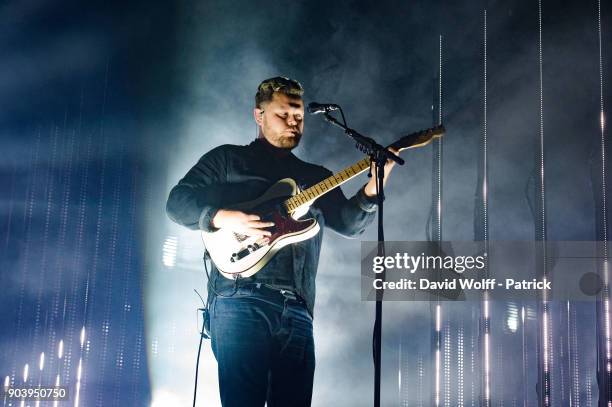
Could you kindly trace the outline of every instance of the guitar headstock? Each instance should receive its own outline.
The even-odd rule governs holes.
[[[434,127],[424,130],[419,131],[403,137],[389,146],[401,151],[405,149],[421,147],[426,145],[430,143],[433,139],[442,137],[445,133],[445,129],[443,125],[439,125]]]

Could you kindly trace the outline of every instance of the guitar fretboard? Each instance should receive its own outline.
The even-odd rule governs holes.
[[[284,203],[285,207],[289,213],[293,213],[298,209],[305,206],[309,206],[317,199],[328,192],[358,175],[369,169],[370,165],[370,158],[366,157],[355,164],[337,173],[310,187],[298,194],[288,199]],[[425,146],[434,138],[441,137],[445,130],[444,126],[440,125],[435,127],[417,132],[403,137],[390,146],[399,151],[409,148],[413,148]]]
[[[284,203],[289,213],[295,212],[298,208],[311,205],[314,201],[326,193],[346,182],[352,178],[364,172],[370,168],[370,158],[366,157],[355,164],[333,175],[306,189],[300,193],[286,200]]]

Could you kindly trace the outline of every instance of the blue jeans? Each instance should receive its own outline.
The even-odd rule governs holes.
[[[218,296],[211,302],[210,325],[213,352],[217,360],[221,402],[224,407],[263,407],[266,402],[268,407],[301,407],[310,406],[315,365],[312,319],[303,300],[291,295],[283,295],[279,290],[254,286],[239,288],[235,295],[229,298]]]

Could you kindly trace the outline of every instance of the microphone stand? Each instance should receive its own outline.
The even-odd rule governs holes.
[[[328,109],[324,113],[325,120],[333,125],[342,128],[347,136],[353,138],[356,142],[356,148],[370,156],[371,160],[376,166],[376,184],[378,211],[378,256],[385,256],[383,219],[384,185],[384,168],[388,159],[394,160],[398,164],[403,165],[405,161],[382,146],[375,142],[372,138],[362,135],[353,129],[347,127],[346,123],[341,123],[329,114]],[[380,407],[381,383],[381,362],[382,328],[382,303],[384,292],[382,288],[376,291],[375,322],[374,320],[373,337],[374,385],[374,407]],[[386,270],[384,269],[379,275],[383,283],[385,280]],[[344,121],[344,115],[340,109],[343,119]]]

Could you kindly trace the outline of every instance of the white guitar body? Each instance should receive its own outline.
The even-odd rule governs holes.
[[[300,190],[293,179],[285,178],[272,185],[263,195],[254,200],[231,206],[230,208],[253,214],[257,214],[265,221],[272,221],[275,225],[267,230],[272,232],[268,244],[260,237],[249,237],[237,234],[230,230],[222,229],[212,232],[202,232],[202,238],[214,264],[223,276],[230,279],[243,278],[251,276],[257,272],[282,248],[288,245],[309,239],[317,234],[321,229],[316,219],[297,220],[307,213],[310,205],[301,206],[290,214],[283,210],[282,204],[287,198],[299,194]]]

